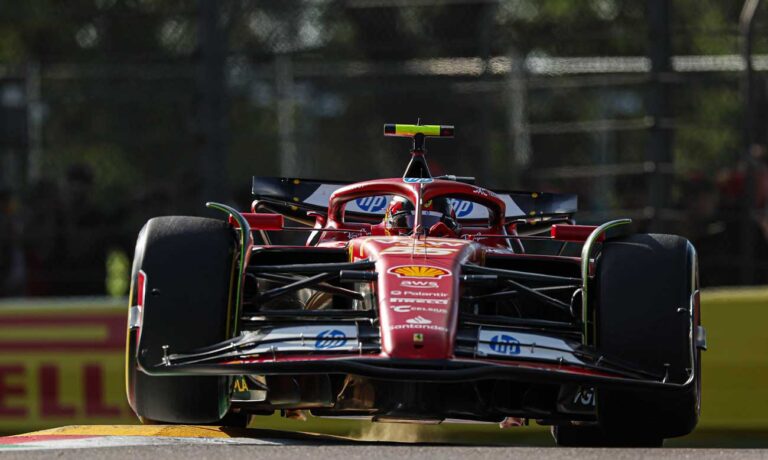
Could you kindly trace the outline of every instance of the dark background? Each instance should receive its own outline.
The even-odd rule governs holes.
[[[233,0],[28,0],[3,3],[0,9],[0,296],[125,295],[135,235],[149,217],[167,214],[207,215],[203,202],[216,199],[247,209],[251,174],[353,180],[400,175],[407,161],[408,141],[381,137],[384,122],[456,124],[456,139],[429,142],[432,172],[477,176],[478,183],[493,188],[578,192],[580,197],[579,223],[594,223],[617,217],[632,217],[639,230],[678,233],[693,240],[700,253],[703,286],[768,283],[768,169],[766,162],[768,39],[768,5],[757,6],[751,42],[739,23],[743,1],[699,0],[311,0],[255,1]],[[752,53],[752,73],[741,54]]]

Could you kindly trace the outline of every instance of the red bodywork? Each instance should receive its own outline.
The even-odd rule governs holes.
[[[507,234],[504,223],[505,204],[494,192],[477,186],[446,180],[435,180],[426,184],[406,183],[401,179],[381,179],[345,186],[330,196],[326,228],[353,230],[368,235],[349,239],[347,233],[327,232],[322,235],[318,246],[325,247],[347,246],[349,253],[349,261],[374,260],[379,275],[376,286],[381,332],[381,357],[412,359],[453,359],[460,290],[459,276],[461,265],[468,262],[481,263],[487,251],[491,250],[494,255],[516,256],[509,239],[491,236]],[[343,217],[345,204],[352,200],[373,195],[400,195],[415,203],[421,195],[423,202],[442,196],[464,198],[486,206],[490,212],[488,226],[464,228],[458,238],[438,238],[427,235],[405,236],[390,235],[384,225],[345,224]],[[583,242],[596,227],[560,225],[558,231],[552,231],[553,239],[572,242]]]
[[[456,354],[462,267],[467,264],[484,267],[487,257],[533,261],[549,261],[576,266],[581,260],[573,257],[521,253],[515,223],[506,222],[506,202],[491,190],[452,180],[430,179],[415,182],[394,178],[367,181],[340,187],[329,196],[327,213],[309,212],[307,216],[315,218],[313,236],[309,237],[307,250],[325,249],[346,250],[348,263],[373,261],[377,276],[371,287],[375,295],[380,346],[377,352],[345,352],[339,349],[333,355],[336,361],[353,358],[406,360],[468,362]],[[365,223],[355,219],[345,220],[345,208],[351,201],[372,196],[401,196],[413,203],[425,203],[439,197],[467,200],[487,208],[487,219],[470,223],[459,228],[453,237],[435,236],[426,228],[407,235],[393,234],[384,223]],[[286,227],[281,214],[255,212],[258,206],[255,202],[253,212],[230,216],[229,222],[237,229],[246,224],[256,231],[300,230],[296,227]],[[567,373],[609,375],[604,372],[567,364],[538,363],[510,356],[501,361],[489,356],[475,356],[474,360],[511,366],[556,370]],[[592,226],[552,225],[551,236],[524,237],[566,243],[583,243],[596,228]],[[256,363],[306,362],[329,361],[321,354],[261,355],[228,361],[229,365]],[[301,248],[294,246],[255,245],[251,238],[245,253],[246,267],[254,252],[259,250],[296,251]],[[420,227],[420,205],[416,205],[416,230]]]

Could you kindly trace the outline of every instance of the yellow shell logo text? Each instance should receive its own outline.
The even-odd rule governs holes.
[[[438,267],[418,265],[412,265],[408,266],[400,266],[391,268],[388,272],[398,276],[398,277],[421,278],[439,278],[450,275],[450,271]]]

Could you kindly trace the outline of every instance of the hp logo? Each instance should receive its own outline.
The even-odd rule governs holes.
[[[473,210],[474,206],[473,202],[455,199],[449,199],[450,203],[456,213],[456,218],[462,218],[467,216],[471,214]]]
[[[343,347],[347,342],[347,338],[344,332],[336,329],[331,330],[326,330],[319,333],[316,337],[315,348],[318,349],[333,349]]]
[[[490,339],[490,346],[491,350],[497,353],[508,355],[516,355],[520,353],[520,342],[512,336],[506,335],[496,335]]]
[[[356,205],[365,212],[376,213],[383,211],[387,204],[387,196],[370,196],[368,197],[360,198],[355,200]]]

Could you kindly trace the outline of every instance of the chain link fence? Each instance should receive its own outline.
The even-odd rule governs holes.
[[[768,170],[765,166],[765,73],[768,67],[764,4],[757,9],[753,47],[752,122],[745,122],[745,62],[739,54],[739,5],[718,2],[593,0],[584,2],[513,0],[200,1],[98,0],[64,7],[31,1],[38,9],[19,6],[0,21],[0,34],[19,29],[28,46],[16,59],[0,60],[0,295],[104,294],[110,278],[123,276],[138,230],[149,217],[166,214],[205,214],[204,200],[220,200],[247,208],[251,174],[354,180],[400,175],[408,158],[406,142],[382,138],[383,122],[423,122],[456,124],[456,139],[432,141],[428,147],[433,174],[473,175],[488,188],[579,192],[582,223],[593,223],[620,216],[633,217],[639,230],[680,233],[692,239],[699,249],[704,286],[768,283],[768,218]],[[111,292],[119,294],[123,284],[112,282]]]

